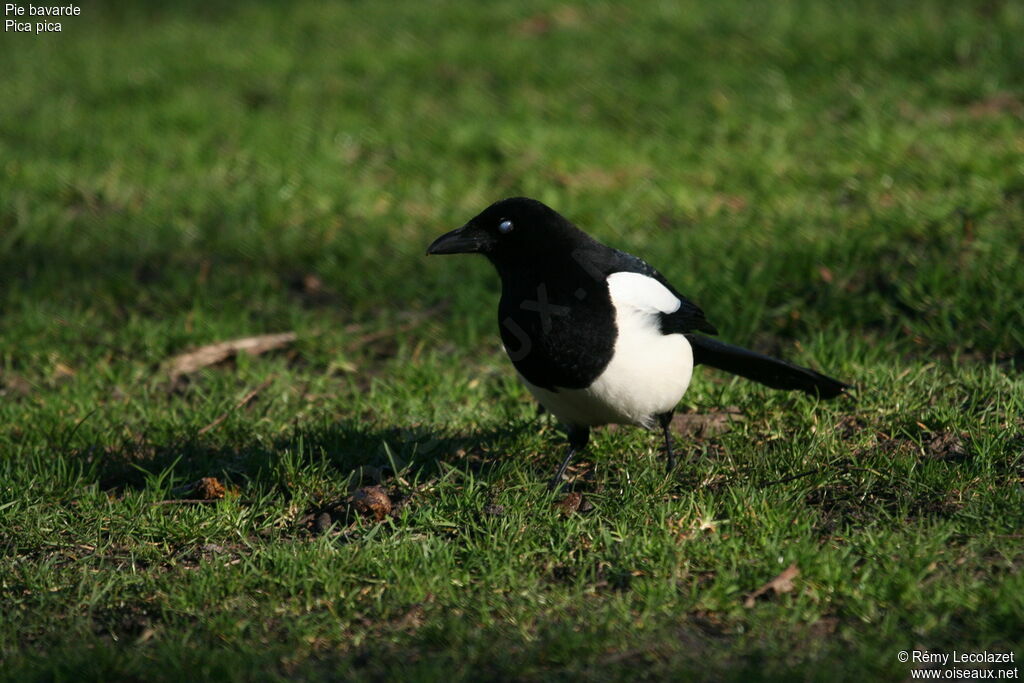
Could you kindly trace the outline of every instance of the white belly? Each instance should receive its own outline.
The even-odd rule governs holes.
[[[559,389],[555,392],[535,386],[520,377],[534,397],[563,423],[579,426],[595,426],[612,423],[652,427],[654,416],[675,408],[687,389],[692,376],[693,360],[691,345],[682,334],[662,335],[656,321],[638,312],[619,310],[617,314],[618,335],[612,359],[599,377],[586,389]]]
[[[616,337],[612,358],[602,373],[585,389],[556,388],[552,391],[535,386],[520,376],[534,397],[561,421],[573,426],[588,427],[612,423],[651,427],[656,415],[673,410],[688,388],[693,373],[693,356],[690,344],[683,334],[661,334],[660,315],[676,312],[682,303],[671,291],[654,278],[631,272],[616,272],[607,277],[608,291],[615,310]]]

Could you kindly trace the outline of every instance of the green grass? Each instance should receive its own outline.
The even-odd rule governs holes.
[[[1024,652],[1024,378],[1024,239],[1024,7],[1015,2],[824,3],[423,3],[95,3],[50,36],[4,34],[0,47],[0,653],[7,679],[471,679],[906,679],[899,650]],[[701,371],[680,409],[704,413],[737,405],[746,419],[724,434],[681,438],[685,463],[667,479],[655,435],[628,429],[598,432],[574,473],[589,510],[565,514],[544,487],[562,452],[563,436],[535,410],[500,349],[494,322],[498,280],[483,259],[425,259],[425,245],[496,199],[516,193],[543,199],[606,242],[644,256],[704,308],[725,339],[788,357],[858,384],[857,399],[821,403]],[[206,343],[288,329],[300,335],[292,348],[204,370],[184,383],[169,382],[166,359]],[[362,466],[381,469],[397,510],[381,523],[355,516],[344,501]],[[159,504],[199,477],[217,476],[236,492],[214,505]],[[793,562],[801,570],[792,591],[744,607],[745,597]],[[334,525],[326,532],[309,521],[326,511]]]

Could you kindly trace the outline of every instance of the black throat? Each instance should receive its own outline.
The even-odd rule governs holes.
[[[506,351],[519,373],[532,384],[553,391],[560,387],[573,389],[586,388],[598,377],[611,360],[617,334],[614,309],[609,294],[606,276],[593,260],[593,250],[588,242],[577,242],[573,245],[544,245],[543,251],[517,258],[491,259],[501,277],[502,291],[498,313],[499,329]]]

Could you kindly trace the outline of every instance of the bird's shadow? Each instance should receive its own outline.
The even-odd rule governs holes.
[[[108,492],[138,491],[154,486],[155,482],[180,484],[206,477],[215,477],[233,485],[263,484],[280,487],[286,495],[298,480],[319,474],[333,481],[352,475],[370,479],[399,474],[408,481],[430,479],[454,468],[486,477],[502,456],[498,446],[527,430],[538,428],[535,421],[516,421],[504,427],[482,431],[446,432],[423,426],[370,426],[353,418],[319,426],[296,426],[290,433],[271,440],[252,437],[215,445],[192,433],[158,442],[91,443],[68,448],[64,451],[72,466],[82,473],[85,480]]]

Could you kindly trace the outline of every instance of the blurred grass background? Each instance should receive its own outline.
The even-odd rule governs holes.
[[[90,4],[57,35],[4,35],[3,119],[5,308],[39,304],[51,291],[68,290],[49,304],[70,321],[98,331],[123,322],[127,311],[193,317],[196,336],[230,318],[241,329],[299,324],[283,280],[311,271],[331,285],[338,299],[308,320],[359,319],[452,297],[460,307],[452,334],[490,309],[495,284],[483,263],[433,268],[420,256],[428,239],[504,195],[525,194],[547,201],[608,242],[646,254],[708,308],[729,336],[747,337],[766,326],[795,325],[800,334],[832,324],[899,339],[919,337],[928,349],[1005,352],[1021,344],[1018,307],[1022,177],[1020,8],[1013,3],[831,4],[827,3],[594,5],[496,4],[484,10],[442,3],[263,4]]]
[[[559,438],[510,436],[532,410],[504,364],[493,325],[498,282],[483,259],[425,259],[425,245],[502,196],[525,194],[543,200],[607,243],[644,256],[705,309],[725,339],[819,366],[861,384],[860,419],[876,431],[926,442],[934,431],[971,432],[985,467],[930,472],[927,487],[985,490],[969,519],[992,519],[993,534],[1019,531],[1021,350],[1024,346],[1024,40],[1024,6],[1014,2],[641,2],[635,3],[269,2],[88,3],[54,35],[5,34],[0,42],[0,440],[8,573],[5,599],[22,610],[6,629],[4,654],[60,643],[58,624],[69,618],[87,633],[118,631],[72,598],[23,602],[49,562],[54,527],[25,520],[59,518],[79,541],[93,545],[106,495],[160,499],[171,481],[142,475],[131,463],[180,481],[216,472],[278,512],[215,532],[248,538],[265,526],[293,535],[295,515],[334,496],[353,465],[380,461],[385,440],[407,457],[431,442],[435,459],[458,466],[468,446],[529,455],[485,478],[493,486],[543,479]],[[818,424],[811,404],[786,419],[791,400],[741,385],[698,381],[686,401],[691,410],[735,402],[752,425],[724,442],[768,479],[774,465],[744,445],[768,434],[790,439]],[[210,342],[285,329],[299,332],[290,355],[238,360],[233,372],[213,370],[171,393],[160,364],[172,355]],[[154,653],[93,644],[98,672],[139,672],[146,661],[171,661],[186,627],[164,613],[169,635]],[[977,623],[934,601],[921,637],[954,642],[950,614],[991,644],[1022,622],[1018,600],[1003,621]],[[258,411],[235,413],[208,437],[196,433],[268,375],[277,399]],[[977,552],[1009,557],[987,597],[997,603],[1020,584],[1020,555],[1006,537]],[[461,640],[447,613],[411,639],[416,652]],[[916,619],[903,613],[875,641],[855,633],[842,641],[863,657]],[[593,648],[613,648],[630,618],[617,606]],[[652,445],[641,435],[614,435],[598,460]],[[141,602],[162,604],[167,579],[155,569]],[[460,510],[472,492],[453,484],[434,503]],[[232,636],[232,648],[257,662],[260,637]],[[722,643],[726,669],[761,646]],[[730,627],[771,633],[779,622],[733,617]],[[353,659],[362,656],[347,636],[313,630]],[[273,671],[317,676],[307,653]],[[735,572],[720,580],[735,592],[749,558],[731,549]],[[189,517],[179,531],[185,545],[211,542]],[[655,486],[631,504],[674,509]],[[327,561],[339,550],[325,547],[314,559],[274,548],[295,563]],[[590,524],[619,526],[634,518],[616,508]],[[701,612],[698,581],[676,609]],[[67,505],[84,497],[96,508],[69,521]],[[939,512],[954,536],[977,524]],[[84,567],[73,565],[62,576],[89,591]],[[322,472],[298,455],[305,449],[334,463]],[[873,609],[899,609],[899,599],[861,597]],[[825,599],[804,621],[843,612]],[[286,496],[272,493],[283,472],[296,476]],[[500,534],[474,552],[503,553]],[[854,447],[824,445],[823,461]],[[507,506],[528,509],[539,488]],[[122,586],[96,603],[112,610]],[[227,638],[208,624],[198,640]],[[330,617],[356,624],[352,607]],[[48,670],[28,654],[25,672]],[[920,541],[931,518],[907,532]]]

